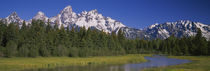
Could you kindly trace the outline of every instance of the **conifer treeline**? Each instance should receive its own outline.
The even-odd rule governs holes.
[[[21,29],[17,23],[11,23],[7,26],[6,23],[0,22],[0,57],[35,57],[40,56],[44,57],[53,56],[62,56],[77,57],[96,56],[100,56],[121,55],[128,54],[151,53],[155,53],[175,55],[210,55],[210,42],[203,38],[200,30],[198,30],[199,35],[198,33],[195,37],[186,37],[179,39],[172,36],[167,39],[163,40],[158,39],[149,41],[148,40],[138,39],[129,39],[125,38],[123,32],[120,31],[116,34],[113,32],[109,34],[99,31],[95,29],[90,29],[90,28],[86,30],[85,27],[80,28],[78,27],[73,28],[69,29],[70,28],[64,29],[63,24],[59,30],[57,23],[53,26],[52,27],[49,23],[45,24],[42,20],[35,21],[33,20],[31,25],[27,26],[23,22]]]

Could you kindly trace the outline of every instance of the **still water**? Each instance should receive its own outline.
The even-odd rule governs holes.
[[[28,70],[23,70],[26,71],[140,71],[145,68],[158,67],[162,67],[172,65],[176,65],[186,63],[192,62],[188,60],[180,59],[168,58],[164,56],[155,55],[152,57],[146,57],[144,58],[148,60],[148,62],[142,63],[131,64],[117,65],[109,65],[93,66],[94,65],[86,66],[74,66],[64,67],[60,67],[52,69],[44,69]]]

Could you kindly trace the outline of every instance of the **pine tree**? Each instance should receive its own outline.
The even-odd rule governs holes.
[[[52,27],[50,24],[49,19],[48,20],[46,28],[46,33],[47,33],[51,32],[53,28]]]
[[[185,40],[186,40],[186,37],[185,37],[181,39],[180,38],[179,45],[180,49],[181,47],[181,51],[182,53],[180,54],[185,55],[189,55],[189,49],[187,44]]]
[[[18,51],[19,53],[18,57],[19,56],[24,57],[28,57],[28,56],[30,52],[28,47],[31,47],[27,44],[23,44],[19,49]]]
[[[4,57],[6,53],[6,48],[2,46],[0,46],[0,57]]]
[[[13,41],[12,40],[8,41],[8,43],[6,45],[6,56],[9,57],[13,57],[17,55],[17,44]]]
[[[5,56],[6,50],[6,48],[2,46],[5,46],[6,44],[4,41],[5,37],[4,33],[5,33],[7,26],[5,24],[5,22],[4,24],[1,20],[0,23],[0,57],[1,57]]]
[[[59,44],[64,46],[68,46],[68,44],[67,44],[69,40],[68,39],[68,35],[63,25],[64,24],[62,24],[60,29],[58,33],[58,37],[57,35],[59,43]]]
[[[5,22],[4,24],[1,20],[0,23],[0,46],[5,45],[7,44],[3,43],[4,35],[5,32],[7,27],[5,24]]]
[[[124,34],[121,29],[120,31],[119,29],[117,36],[118,34],[119,44],[120,42],[122,46],[123,45],[125,40]]]
[[[198,27],[197,32],[197,33],[194,40],[194,44],[196,45],[197,54],[196,52],[195,55],[207,55],[208,54],[208,50],[207,45],[208,45],[206,40],[202,35],[202,33],[200,29]],[[198,44],[198,42],[199,42],[199,43]]]
[[[2,42],[9,43],[7,42],[11,40],[12,41],[17,42],[18,36],[17,37],[19,29],[18,30],[17,25],[14,24],[16,23],[13,23],[9,24],[9,25],[5,32],[5,40]]]
[[[84,38],[85,38],[87,45],[88,48],[93,48],[94,47],[93,40],[91,38],[92,32],[90,28],[88,28],[87,32]],[[104,40],[104,41],[100,43],[102,43],[104,44],[104,48],[105,46],[106,48],[105,44],[107,43],[104,43],[103,42],[107,42]],[[102,39],[103,40],[103,36]]]
[[[208,42],[208,55],[210,55],[210,39]]]

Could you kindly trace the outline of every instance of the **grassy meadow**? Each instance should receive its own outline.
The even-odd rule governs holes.
[[[191,60],[194,62],[179,65],[171,66],[164,67],[154,68],[145,69],[142,71],[210,71],[210,56],[169,56],[170,58],[185,59]]]
[[[133,54],[131,55],[115,56],[109,56],[93,57],[87,57],[83,58],[75,57],[45,57],[29,58],[0,58],[0,71],[17,71],[25,69],[43,68],[54,68],[60,66],[71,66],[75,65],[80,66],[93,64],[96,65],[115,64],[120,64],[133,63],[142,62],[146,62],[146,59],[145,61],[144,56],[151,56],[149,55],[137,54]]]

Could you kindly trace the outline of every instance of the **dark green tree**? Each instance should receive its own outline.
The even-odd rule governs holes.
[[[8,41],[8,43],[6,45],[6,56],[9,57],[15,57],[17,54],[17,45],[14,41],[10,40],[12,41]]]

